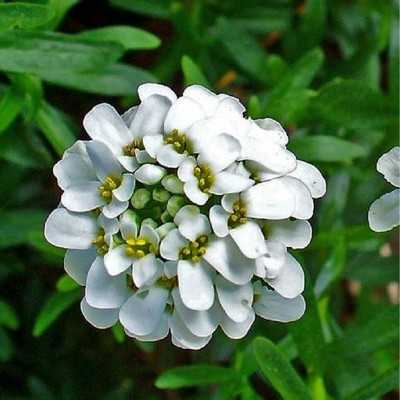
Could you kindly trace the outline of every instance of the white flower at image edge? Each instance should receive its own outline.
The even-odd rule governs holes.
[[[368,220],[371,229],[377,232],[381,232],[388,231],[395,227],[400,225],[400,189],[396,189],[391,192],[385,194],[373,202],[368,213]],[[397,146],[381,156],[377,163],[377,170],[384,175],[385,179],[394,186],[398,188],[400,187],[400,147]]]

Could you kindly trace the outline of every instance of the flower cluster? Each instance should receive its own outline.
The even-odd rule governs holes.
[[[49,215],[45,228],[45,236],[52,244],[67,249],[64,268],[74,280],[85,287],[85,295],[81,303],[82,314],[95,327],[106,328],[120,322],[129,336],[146,341],[160,340],[170,333],[173,344],[182,348],[199,349],[207,344],[219,326],[228,337],[236,339],[245,336],[255,319],[255,315],[274,321],[288,322],[300,318],[306,309],[302,294],[304,286],[304,273],[298,262],[287,249],[302,249],[310,243],[312,232],[308,220],[313,214],[313,199],[325,195],[325,181],[316,167],[297,159],[286,147],[288,137],[281,125],[272,119],[253,120],[244,116],[245,109],[238,99],[224,94],[217,95],[198,85],[188,87],[179,99],[168,87],[156,84],[144,84],[137,89],[141,103],[120,116],[114,108],[107,104],[96,105],[86,116],[83,125],[92,140],[76,142],[54,167],[54,173],[63,192],[60,206]]]
[[[369,224],[371,229],[377,232],[381,232],[388,231],[395,227],[400,225],[400,189],[398,189],[400,186],[400,147],[396,146],[380,157],[377,163],[377,170],[382,174],[387,181],[397,188],[391,192],[385,194],[373,202],[369,210],[368,217]]]

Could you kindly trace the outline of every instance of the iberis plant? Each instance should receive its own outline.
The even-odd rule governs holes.
[[[287,322],[299,319],[306,309],[302,294],[304,287],[304,274],[301,266],[289,249],[303,249],[309,244],[312,234],[310,223],[314,207],[313,199],[325,195],[325,181],[316,167],[297,159],[286,147],[288,136],[279,123],[269,118],[256,120],[244,117],[245,109],[238,99],[224,94],[216,94],[198,85],[188,86],[179,98],[166,85],[144,84],[137,89],[141,103],[121,115],[109,104],[96,105],[84,118],[83,125],[91,140],[77,141],[54,167],[54,174],[62,191],[61,204],[48,217],[45,227],[45,236],[50,243],[66,249],[64,270],[79,284],[85,286],[85,294],[80,306],[84,317],[97,328],[108,328],[120,321],[128,336],[145,341],[155,341],[165,338],[170,333],[173,344],[184,349],[200,349],[207,344],[219,326],[228,337],[235,339],[244,337],[257,316],[274,321]]]

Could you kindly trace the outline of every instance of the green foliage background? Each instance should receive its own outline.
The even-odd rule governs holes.
[[[399,116],[399,26],[397,1],[351,0],[180,0],[38,0],[23,2],[0,2],[0,399],[98,399],[102,400],[147,399],[342,399],[351,400],[397,398],[398,376],[398,313],[396,289],[398,278],[398,230],[383,234],[371,233],[366,222],[369,203],[391,188],[375,170],[376,159],[398,142]],[[235,342],[217,333],[207,348],[197,353],[174,348],[167,340],[153,345],[126,340],[120,327],[106,331],[95,330],[84,321],[77,306],[82,292],[63,272],[63,252],[47,244],[42,234],[44,218],[57,204],[60,194],[51,173],[51,166],[77,137],[85,137],[80,124],[84,115],[95,104],[107,100],[121,111],[136,102],[136,87],[144,81],[163,82],[180,92],[185,84],[200,83],[214,90],[236,94],[247,106],[249,116],[278,118],[291,135],[290,147],[300,158],[317,164],[328,181],[328,194],[318,202],[313,222],[314,237],[309,249],[295,253],[307,272],[307,312],[299,322],[283,325],[258,319],[247,338]]]

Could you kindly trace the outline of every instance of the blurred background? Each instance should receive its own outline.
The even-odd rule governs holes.
[[[398,398],[398,267],[399,255],[398,230],[381,234],[370,231],[366,215],[371,202],[392,188],[375,169],[378,157],[399,142],[399,2],[388,0],[181,0],[40,0],[24,2],[0,2],[0,399],[95,399],[104,400],[147,399],[393,399]],[[120,326],[104,331],[94,329],[82,318],[78,304],[83,292],[63,273],[63,251],[46,244],[42,234],[45,217],[58,203],[60,194],[51,171],[53,165],[76,138],[86,138],[81,123],[85,113],[98,102],[110,102],[121,112],[137,102],[136,89],[141,82],[167,83],[180,94],[186,84],[199,83],[215,91],[239,96],[252,118],[269,117],[279,120],[291,136],[289,147],[301,159],[317,164],[328,181],[328,194],[317,202],[313,223],[314,235],[310,248],[295,254],[307,272],[307,312],[299,322],[284,325],[258,319],[245,339],[233,342],[218,332],[206,349],[196,352],[173,348],[169,339],[153,344],[126,339]],[[253,339],[257,336],[268,337],[275,345],[261,365],[254,357]],[[274,377],[262,375],[268,365],[277,369]],[[305,385],[308,395],[294,391],[298,384]]]

